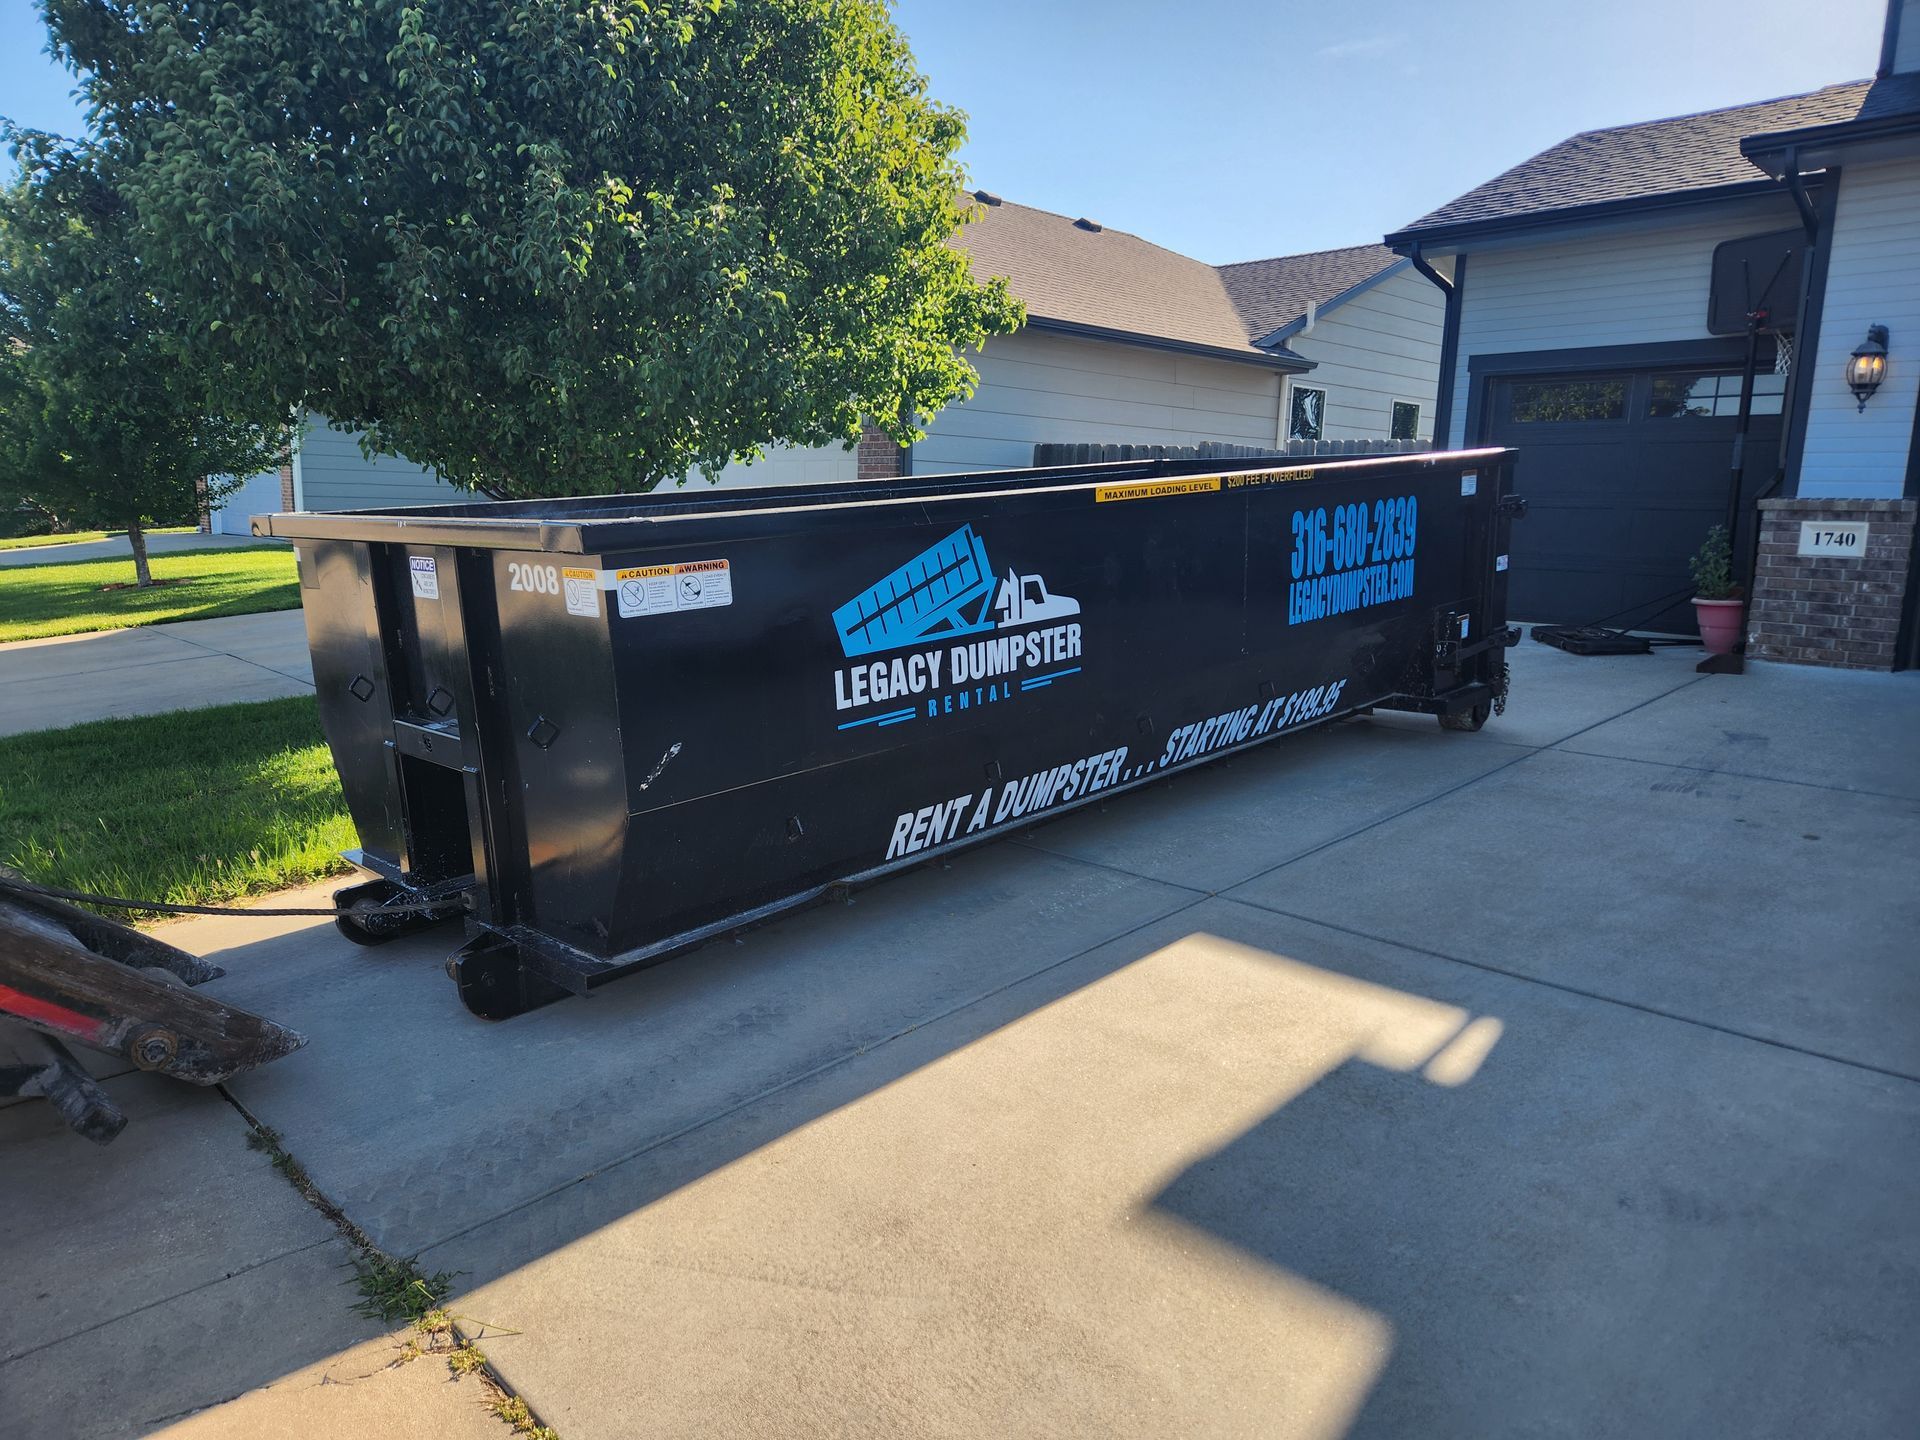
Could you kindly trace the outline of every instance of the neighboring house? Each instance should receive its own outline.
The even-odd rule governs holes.
[[[1284,438],[1429,440],[1432,436],[1444,318],[1444,297],[1405,260],[1377,244],[1221,266],[1221,277],[1255,344],[1282,346],[1315,364],[1313,371],[1290,378]]]
[[[1289,439],[1389,439],[1396,414],[1413,439],[1430,436],[1444,307],[1408,262],[1377,245],[1214,267],[1096,223],[1007,202],[987,191],[976,191],[979,213],[960,235],[977,278],[1003,277],[1029,310],[1025,329],[990,341],[974,358],[981,380],[975,395],[935,416],[924,438],[882,470],[887,457],[876,453],[859,473],[943,473],[1030,465],[1037,442],[1194,445],[1208,440],[1263,447]]]
[[[979,216],[960,234],[977,277],[1004,277],[1029,309],[1028,325],[972,356],[981,380],[973,396],[936,416],[925,438],[905,452],[872,431],[856,446],[778,447],[755,465],[729,465],[718,478],[725,485],[809,483],[1027,466],[1040,442],[1192,445],[1212,440],[1263,448],[1293,438],[1337,440],[1432,437],[1444,302],[1408,261],[1374,245],[1214,267],[1088,220],[1020,206],[978,190]],[[331,431],[310,420],[288,481],[290,502],[309,510],[452,501],[459,493],[404,461],[362,459],[354,435]],[[269,476],[229,502],[214,524],[245,526],[274,487]]]
[[[992,340],[972,358],[981,378],[973,397],[942,410],[908,454],[896,454],[894,473],[927,474],[1027,466],[1039,442],[1189,445],[1209,440],[1251,445],[1271,445],[1279,434],[1285,378],[1306,370],[1309,362],[1279,346],[1257,346],[1215,268],[1097,223],[1013,204],[979,190],[976,217],[960,234],[976,278],[1002,277],[1028,308],[1026,328]]]
[[[1512,614],[1568,624],[1609,618],[1643,628],[1689,631],[1687,557],[1727,514],[1747,340],[1738,287],[1757,294],[1777,270],[1784,278],[1760,337],[1734,558],[1752,588],[1749,654],[1881,668],[1913,661],[1912,541],[1920,458],[1920,0],[1892,0],[1878,77],[1797,96],[1574,136],[1387,237],[1388,245],[1421,266],[1451,259],[1438,433],[1446,446],[1518,445],[1518,487],[1533,507],[1513,539]],[[1873,325],[1890,331],[1883,385],[1862,400],[1849,387],[1848,362]],[[1860,537],[1857,556],[1806,553],[1800,527],[1811,523]],[[1709,324],[1709,293],[1718,247],[1739,240],[1724,256],[1719,312]],[[1745,576],[1755,513],[1765,516],[1757,576]]]
[[[249,534],[252,515],[297,509],[333,510],[458,502],[470,498],[426,469],[399,458],[384,456],[367,457],[361,450],[357,433],[330,429],[322,417],[309,413],[295,440],[291,462],[278,472],[252,477],[210,514],[206,527],[217,533]]]

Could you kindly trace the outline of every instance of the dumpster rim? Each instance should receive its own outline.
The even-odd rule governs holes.
[[[449,546],[584,555],[675,541],[672,533],[651,528],[690,522],[991,500],[1009,495],[1032,496],[1070,495],[1128,479],[1206,480],[1287,472],[1287,484],[1322,478],[1322,473],[1388,465],[1424,468],[1516,456],[1514,447],[1488,446],[1463,449],[1312,460],[1275,455],[1266,463],[1156,475],[1139,473],[1140,468],[1160,465],[1155,461],[1110,462],[1068,467],[1046,467],[1040,479],[1055,480],[1063,470],[1094,472],[1067,482],[975,489],[980,480],[1019,472],[975,471],[925,479],[958,481],[950,490],[936,485],[904,494],[885,493],[828,497],[809,486],[790,503],[703,509],[656,515],[634,513],[558,521],[550,518],[435,514],[465,506],[455,504],[374,510],[276,512],[252,517],[253,534],[280,539],[348,541]],[[780,486],[733,492],[739,498],[780,496]],[[567,497],[615,503],[631,498],[644,510],[645,496]],[[899,481],[861,482],[842,482],[850,489],[867,483],[888,490],[900,489]]]

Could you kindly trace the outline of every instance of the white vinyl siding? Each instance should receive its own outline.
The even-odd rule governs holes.
[[[431,471],[396,457],[365,457],[360,450],[358,432],[331,431],[322,417],[310,416],[299,454],[300,504],[308,510],[340,510],[484,501],[483,495],[462,491],[438,478]],[[766,485],[854,479],[855,456],[837,445],[817,449],[776,449],[763,461],[751,467],[731,464],[720,474],[720,485]],[[684,482],[689,490],[710,484],[696,471]]]
[[[228,493],[219,506],[212,508],[209,515],[211,533],[231,535],[250,535],[252,516],[281,512],[282,494],[278,469],[248,477],[239,488]]]
[[[320,416],[309,416],[300,447],[301,504],[304,509],[326,511],[452,503],[481,498],[456,489],[425,469],[403,459],[383,456],[368,458],[360,450],[358,433],[331,430]]]
[[[1920,159],[1845,166],[1836,208],[1817,356],[1815,360],[1798,491],[1803,496],[1890,498],[1901,496],[1920,394]],[[1844,379],[1847,360],[1873,323],[1890,327],[1890,356],[1885,383],[1860,411]],[[1907,19],[1920,30],[1920,19],[1910,5]]]
[[[912,452],[912,471],[918,475],[1030,466],[1036,442],[1193,445],[1209,440],[1267,447],[1273,443],[1277,428],[1280,375],[1263,367],[1030,329],[992,340],[983,353],[972,357],[982,379],[972,399],[944,409]]]
[[[1892,69],[1894,73],[1906,73],[1920,70],[1920,0],[1896,0],[1902,8]]]
[[[1389,439],[1392,403],[1397,400],[1421,406],[1419,438],[1431,438],[1445,310],[1444,295],[1410,266],[1331,310],[1322,310],[1312,329],[1289,339],[1288,347],[1317,365],[1297,382],[1328,391],[1323,439]]]
[[[1692,340],[1705,337],[1712,252],[1720,241],[1797,225],[1797,214],[1784,194],[1774,203],[1730,207],[1713,217],[1640,228],[1623,226],[1590,236],[1522,248],[1472,251],[1466,269],[1449,443],[1454,449],[1464,445],[1470,359],[1473,355]]]
[[[819,447],[772,446],[763,459],[750,465],[739,463],[728,464],[717,476],[716,483],[731,487],[830,483],[857,479],[857,457],[855,451],[838,442]],[[685,489],[692,490],[709,483],[697,470],[686,476]]]

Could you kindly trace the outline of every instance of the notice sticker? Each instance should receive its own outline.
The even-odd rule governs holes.
[[[1477,472],[1466,472],[1461,476],[1460,487],[1460,493],[1462,497],[1474,496],[1477,492]]]
[[[561,572],[566,608],[570,614],[594,617],[600,615],[598,572],[592,569],[574,568],[563,568]]]
[[[408,559],[412,593],[417,597],[435,600],[439,598],[436,561],[433,557],[409,555]]]
[[[1500,554],[1496,560],[1496,572],[1503,572],[1507,571],[1509,567],[1509,556],[1505,554]]]
[[[619,616],[630,618],[728,606],[733,602],[730,563],[726,558],[628,568],[613,572],[613,587]]]

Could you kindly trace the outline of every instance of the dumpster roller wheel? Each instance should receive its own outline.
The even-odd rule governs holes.
[[[1439,724],[1445,730],[1470,733],[1479,731],[1490,717],[1492,710],[1492,701],[1484,701],[1467,710],[1454,713],[1441,713],[1438,717]]]
[[[462,1003],[472,1014],[487,1020],[505,1020],[567,997],[570,992],[528,969],[518,944],[498,934],[481,934],[453,953],[446,961],[446,973],[454,981]]]
[[[416,908],[388,911],[380,908],[394,902],[414,902],[419,896],[390,881],[378,879],[335,891],[332,900],[345,912],[335,919],[336,929],[347,939],[361,946],[376,946],[427,929],[459,914],[461,908],[457,898],[444,909],[424,910]]]

